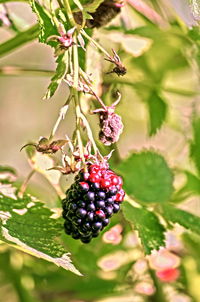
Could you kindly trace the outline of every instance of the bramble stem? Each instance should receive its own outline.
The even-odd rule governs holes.
[[[61,107],[58,118],[56,121],[56,122],[49,137],[49,141],[52,140],[58,128],[61,121],[64,120],[64,119],[69,107],[68,102],[69,104],[69,100],[62,106],[64,107]]]
[[[67,15],[72,26],[76,26],[76,22],[75,22],[71,8],[68,0],[63,0],[63,2]]]
[[[31,178],[34,174],[36,172],[35,169],[32,169],[25,179],[21,186],[19,191],[18,194],[19,198],[22,198],[24,193]]]
[[[50,0],[49,4],[50,8],[50,13],[51,11],[52,18],[58,30],[59,30],[59,27],[60,25],[56,16],[55,11],[53,7],[53,2],[54,1]]]
[[[110,58],[110,54],[97,42],[92,38],[82,29],[81,32],[83,36],[84,36],[91,42],[103,53],[109,58]]]
[[[96,145],[95,141],[93,137],[92,131],[88,122],[85,116],[81,113],[81,118],[85,127],[86,127],[88,137],[92,144],[94,151],[95,155],[96,153],[97,155],[98,149]]]
[[[80,68],[80,73],[84,80],[87,84],[92,94],[97,100],[104,109],[107,110],[107,108],[105,104],[103,102],[92,89],[90,85],[90,83],[87,78],[84,71]]]
[[[84,152],[83,144],[81,138],[80,130],[81,112],[79,101],[78,90],[79,72],[79,61],[78,57],[77,38],[75,33],[74,38],[73,53],[73,71],[74,69],[73,78],[73,89],[72,89],[74,97],[75,104],[76,120],[76,132],[79,148],[80,156],[83,162],[84,163],[85,163]]]

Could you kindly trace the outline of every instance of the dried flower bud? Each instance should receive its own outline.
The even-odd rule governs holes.
[[[120,116],[113,112],[106,111],[108,112],[104,112],[100,113],[100,124],[101,130],[99,134],[99,138],[102,142],[102,143],[106,145],[110,145],[118,141],[119,137],[122,132],[123,128],[123,124]]]
[[[113,55],[113,57],[109,56],[108,58],[105,58],[105,60],[110,62],[116,65],[116,67],[114,67],[112,71],[106,73],[108,74],[112,73],[116,73],[119,76],[123,76],[127,73],[127,69],[126,68],[121,61],[120,57],[118,55],[114,49],[112,49]]]
[[[32,146],[36,148],[37,151],[42,153],[45,154],[52,154],[57,152],[57,151],[62,149],[67,142],[67,140],[57,140],[50,143],[48,139],[44,137],[41,137],[38,143],[29,143],[23,146],[20,151],[24,148],[28,146]]]
[[[99,138],[103,144],[108,145],[110,145],[118,141],[119,137],[123,130],[123,124],[120,116],[114,112],[115,110],[116,105],[120,102],[121,96],[121,94],[117,91],[118,99],[110,106],[94,110],[93,113],[99,113],[100,125],[101,131],[100,129]]]

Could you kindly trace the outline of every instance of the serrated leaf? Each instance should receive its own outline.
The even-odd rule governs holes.
[[[173,223],[178,223],[187,229],[188,229],[200,235],[200,217],[194,215],[186,211],[180,209],[168,204],[163,204],[162,207],[162,214],[165,219]]]
[[[122,162],[117,168],[120,173],[124,176],[124,187],[127,193],[142,202],[149,203],[160,203],[165,202],[169,200],[173,191],[173,175],[164,158],[160,155],[152,151],[144,151],[140,153],[134,153],[127,159]]]
[[[63,246],[56,241],[56,238],[61,234],[63,227],[61,219],[52,219],[53,212],[49,209],[45,207],[43,203],[37,201],[33,198],[29,196],[24,196],[22,199],[16,196],[12,198],[6,196],[0,193],[0,223],[1,233],[0,238],[1,240],[34,256],[44,259],[73,272],[74,273],[80,275],[79,271],[72,264],[68,254]]]
[[[34,0],[29,0],[31,6],[34,13],[36,13],[40,27],[40,31],[39,40],[40,42],[49,44],[50,45],[54,45],[55,42],[47,42],[47,40],[50,36],[54,35],[58,35],[58,32],[55,26],[52,22],[52,19],[50,15],[47,10],[36,1]]]
[[[192,125],[193,127],[193,141],[191,142],[190,149],[190,155],[195,164],[196,167],[199,173],[200,173],[200,118],[195,118]]]
[[[161,127],[166,118],[167,109],[167,105],[164,101],[157,93],[158,92],[152,92],[147,100],[147,104],[149,113],[149,135],[151,136],[157,133],[157,132]]]
[[[66,51],[65,54],[58,57],[57,62],[56,60],[57,64],[58,62],[55,74],[51,79],[51,83],[49,85],[47,89],[47,91],[43,99],[48,99],[52,97],[56,91],[59,86],[59,85],[64,78],[68,70],[68,54]]]
[[[150,254],[154,250],[159,250],[160,247],[165,245],[165,238],[164,234],[165,230],[163,226],[160,223],[156,215],[152,212],[151,212],[144,208],[137,208],[126,202],[122,205],[123,212],[126,219],[132,223],[135,230],[137,230],[146,254]]]

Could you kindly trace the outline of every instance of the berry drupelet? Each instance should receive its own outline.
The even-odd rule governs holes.
[[[63,217],[65,220],[64,226],[66,234],[70,235],[75,239],[79,239],[84,243],[89,243],[93,237],[97,237],[101,230],[109,224],[109,220],[112,215],[120,210],[120,204],[123,200],[125,194],[122,188],[122,179],[109,169],[107,164],[103,163],[96,164],[88,164],[88,172],[86,173],[81,170],[75,178],[75,182],[71,186],[66,192],[66,198],[62,201],[63,211]]]

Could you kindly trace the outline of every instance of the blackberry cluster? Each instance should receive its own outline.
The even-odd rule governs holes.
[[[122,179],[106,166],[102,164],[92,164],[88,166],[88,172],[86,173],[81,170],[75,178],[75,182],[71,186],[66,192],[66,198],[62,201],[63,211],[63,217],[65,220],[64,226],[66,234],[70,235],[75,239],[79,239],[84,243],[89,243],[93,237],[97,237],[102,229],[109,224],[109,220],[112,215],[120,210],[120,204],[124,198],[124,192],[122,189]]]

